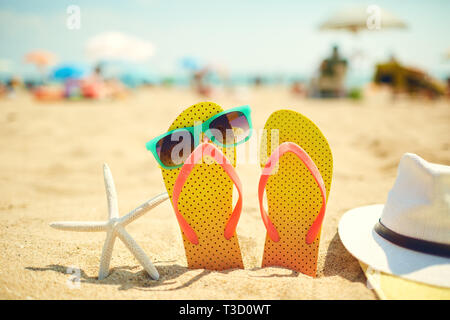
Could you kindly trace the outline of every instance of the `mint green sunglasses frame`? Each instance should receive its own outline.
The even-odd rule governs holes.
[[[229,147],[236,146],[240,144],[244,143],[249,140],[252,134],[253,130],[251,119],[251,111],[250,106],[246,105],[244,106],[236,107],[219,113],[210,118],[201,124],[195,126],[183,128],[176,129],[165,133],[153,139],[146,143],[147,150],[151,151],[153,155],[161,167],[165,169],[175,169],[181,167],[184,163],[174,166],[167,166],[163,164],[158,155],[156,149],[157,143],[163,138],[174,133],[186,130],[190,132],[194,139],[194,148],[200,144],[200,136],[196,136],[195,134],[199,129],[208,137],[210,141],[221,147]],[[249,133],[247,137],[241,141],[235,143],[229,144],[223,144],[218,141],[211,132],[209,128],[210,123],[220,116],[237,111],[243,113],[247,120],[249,125]]]

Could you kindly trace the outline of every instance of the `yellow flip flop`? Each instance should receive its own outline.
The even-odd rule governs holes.
[[[221,270],[237,268],[244,268],[239,243],[235,231],[228,240],[224,236],[224,231],[233,212],[233,182],[221,166],[213,157],[204,156],[204,161],[193,166],[183,184],[181,191],[176,200],[180,214],[188,225],[192,227],[198,239],[198,243],[193,243],[182,230],[183,241],[188,267],[193,269],[200,268],[212,270]],[[169,128],[169,131],[181,128],[194,126],[195,122],[203,122],[224,110],[218,105],[211,102],[202,102],[188,108],[178,116]],[[167,191],[173,204],[174,185],[183,167],[174,169],[167,169],[161,168],[163,177]],[[235,153],[235,147],[221,148],[220,149],[234,168],[236,160]]]
[[[259,196],[261,215],[267,231],[262,263],[262,267],[273,266],[282,266],[314,277],[316,276],[321,227],[331,184],[333,163],[332,155],[328,142],[317,126],[310,120],[298,112],[287,110],[281,110],[273,113],[267,120],[262,137],[260,152],[261,165],[263,169],[259,185]],[[263,202],[264,189],[266,191],[268,204],[268,213],[264,211]]]

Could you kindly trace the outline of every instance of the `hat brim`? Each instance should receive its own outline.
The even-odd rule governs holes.
[[[367,287],[374,290],[380,299],[387,300],[450,300],[450,289],[445,287],[435,286],[415,281],[410,280],[394,275],[376,271],[359,260],[361,267],[367,278]]]
[[[357,208],[349,211],[344,214],[339,223],[338,231],[341,240],[346,249],[355,257],[375,270],[399,276],[411,280],[442,287],[450,288],[450,259],[443,257],[418,252],[401,247],[386,240],[376,233],[373,228],[378,221],[383,211],[384,205],[372,205]]]

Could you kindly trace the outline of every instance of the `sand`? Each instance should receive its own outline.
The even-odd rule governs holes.
[[[318,274],[316,279],[281,268],[260,268],[265,234],[257,203],[257,184],[261,169],[255,164],[241,164],[236,168],[244,185],[244,208],[237,230],[246,269],[220,272],[187,269],[180,231],[170,204],[166,202],[126,227],[152,260],[161,275],[160,281],[152,281],[121,242],[117,241],[113,253],[110,276],[100,282],[96,278],[105,234],[57,231],[49,227],[50,221],[73,220],[105,220],[107,212],[101,164],[108,162],[115,180],[121,215],[165,190],[161,174],[156,162],[144,146],[149,139],[165,131],[172,120],[187,106],[205,100],[186,90],[157,88],[138,91],[126,99],[116,101],[37,103],[23,93],[12,99],[0,99],[0,299],[376,299],[376,294],[366,286],[366,280],[357,261],[344,248],[337,233],[338,220],[347,210],[357,206],[384,202],[395,179],[398,162],[403,152],[413,152],[432,162],[450,165],[450,106],[448,101],[433,102],[403,99],[394,102],[385,94],[372,92],[362,102],[305,99],[291,96],[287,90],[273,87],[253,89],[231,96],[222,94],[210,99],[226,108],[244,104],[252,105],[254,126],[260,130],[270,113],[282,107],[288,107],[304,114],[317,123],[329,141],[334,157],[334,176],[321,238]],[[70,284],[68,270],[72,266],[81,270],[79,288]]]

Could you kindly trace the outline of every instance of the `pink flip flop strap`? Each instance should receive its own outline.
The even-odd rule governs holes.
[[[259,182],[258,193],[261,216],[270,238],[275,242],[279,241],[280,237],[263,206],[263,197],[266,184],[276,164],[283,155],[288,152],[294,153],[305,165],[313,176],[320,190],[322,198],[322,205],[318,215],[308,231],[307,235],[305,240],[307,244],[311,244],[316,238],[320,231],[324,216],[326,207],[326,189],[321,175],[315,164],[306,151],[296,144],[291,142],[284,142],[278,146],[278,147],[270,156],[264,168]]]
[[[179,173],[174,186],[172,200],[174,210],[181,229],[190,242],[197,245],[199,241],[196,233],[180,213],[178,207],[178,200],[184,185],[190,173],[196,164],[201,163],[203,156],[207,155],[211,157],[223,168],[237,188],[239,197],[235,207],[226,225],[224,232],[224,237],[228,240],[234,235],[240,216],[242,209],[242,184],[233,166],[220,150],[210,143],[203,143],[194,149],[194,150],[186,160]]]

